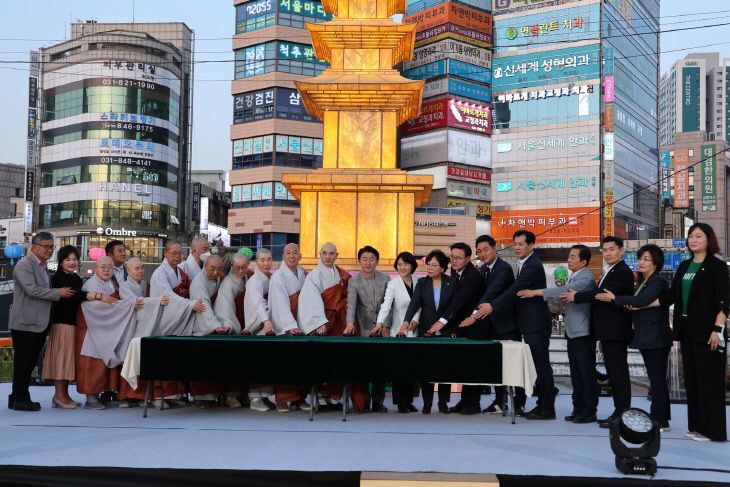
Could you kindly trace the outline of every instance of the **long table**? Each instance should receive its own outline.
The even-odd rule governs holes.
[[[456,338],[390,338],[294,336],[223,336],[214,335],[202,337],[143,337],[141,341],[139,374],[151,386],[154,380],[250,382],[289,385],[315,385],[325,383],[341,383],[345,384],[377,381],[488,384],[505,384],[503,376],[503,343],[496,341],[479,341]],[[511,362],[529,367],[532,362],[526,345],[515,342],[504,342],[512,352]],[[531,374],[508,372],[510,385],[524,386],[534,381],[534,365]]]

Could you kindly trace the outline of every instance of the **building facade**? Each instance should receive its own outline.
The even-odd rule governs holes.
[[[658,232],[657,189],[643,187],[656,183],[658,178],[657,97],[659,0],[599,0],[531,3],[515,0],[496,0],[493,9],[495,42],[493,68],[494,128],[492,138],[493,191],[492,212],[492,233],[499,243],[509,243],[515,230],[522,229],[533,231],[545,246],[565,246],[575,243],[597,245],[602,235],[613,234],[635,238],[641,235],[653,236]]]
[[[720,59],[719,53],[692,53],[673,64],[667,73],[663,74],[661,79],[660,128],[660,144],[665,145],[675,144],[675,133],[704,131],[708,140],[723,140],[730,141],[730,58]]]
[[[476,214],[478,233],[490,233],[492,189],[491,181],[492,85],[492,48],[493,44],[491,2],[486,0],[457,1],[423,0],[409,3],[403,22],[418,24],[413,59],[401,65],[403,77],[425,81],[421,114],[417,119],[409,120],[400,127],[400,167],[413,174],[427,174],[433,176],[434,183],[429,202],[424,206],[436,208],[472,207]],[[415,226],[416,234],[423,230]]]
[[[184,23],[99,23],[91,22],[71,24],[71,40],[41,50],[39,164],[36,168],[36,208],[33,229],[50,231],[55,235],[57,246],[72,244],[81,248],[83,259],[87,259],[89,248],[102,247],[112,238],[124,241],[130,254],[151,262],[159,262],[166,238],[186,238],[185,212],[188,195],[193,74],[193,32]]]
[[[304,22],[321,23],[331,19],[319,0],[234,0],[236,22],[233,38],[235,65],[231,87],[233,115],[230,136],[232,143],[232,158],[229,182],[231,189],[231,207],[228,223],[232,246],[263,247],[271,248],[278,260],[286,244],[299,241],[299,204],[281,183],[281,174],[308,170],[322,167],[322,125],[318,119],[309,115],[294,84],[294,80],[303,80],[320,74],[329,65],[316,59]]]
[[[0,219],[16,217],[19,212],[21,215],[23,210],[22,205],[18,208],[19,199],[24,198],[25,172],[25,168],[21,165],[16,164],[0,163],[0,173],[2,176],[0,179]]]
[[[189,194],[192,196],[187,203],[189,207],[187,212],[191,220],[188,226],[195,236],[207,236],[210,242],[222,241],[224,245],[230,246],[230,239],[228,231],[228,213],[231,207],[230,192],[227,188],[228,171],[218,170],[192,170]]]

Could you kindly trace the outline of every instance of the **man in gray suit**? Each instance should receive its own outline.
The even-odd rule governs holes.
[[[565,327],[572,386],[573,412],[564,419],[576,423],[588,423],[596,421],[596,410],[598,402],[598,389],[595,377],[595,354],[596,342],[590,331],[590,303],[568,302],[564,304]],[[545,301],[558,301],[562,293],[568,290],[583,291],[590,291],[596,288],[595,278],[587,267],[591,257],[590,250],[584,245],[573,245],[568,256],[568,267],[572,273],[566,285],[538,290],[522,290],[516,294],[523,299],[541,295]]]
[[[52,233],[40,232],[33,237],[30,253],[16,264],[13,272],[14,282],[14,293],[12,310],[9,321],[14,350],[14,371],[12,392],[8,398],[8,407],[15,410],[26,411],[37,411],[41,409],[40,404],[30,400],[29,388],[31,375],[45,341],[50,319],[51,303],[62,298],[70,298],[75,292],[69,287],[52,289],[49,275],[45,263],[53,254],[55,248]]]
[[[379,259],[379,252],[371,246],[365,246],[358,251],[358,260],[362,271],[349,280],[348,286],[347,309],[346,320],[347,324],[343,334],[346,335],[353,334],[358,330],[360,336],[388,336],[386,328],[376,326],[378,313],[383,302],[387,285],[390,280],[388,275],[376,270]],[[387,408],[383,404],[385,396],[385,383],[372,383],[372,404],[371,411],[376,412],[387,412]],[[366,403],[366,411],[370,405]]]

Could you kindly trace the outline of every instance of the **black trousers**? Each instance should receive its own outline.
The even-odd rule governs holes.
[[[392,400],[394,405],[399,406],[407,406],[412,404],[414,396],[414,383],[392,383]]]
[[[469,327],[462,329],[462,336],[469,339],[476,340],[486,340],[490,339],[490,332],[491,324],[489,320],[485,319],[483,320],[477,320],[476,323]],[[462,385],[461,398],[460,402],[465,406],[475,406],[480,407],[480,398],[483,385]]]
[[[607,373],[613,394],[614,409],[617,411],[623,411],[631,408],[631,389],[629,371],[627,360],[628,341],[624,340],[601,340],[601,346]]]
[[[545,331],[524,334],[523,338],[530,348],[537,375],[536,386],[537,396],[537,406],[543,410],[554,412],[554,403],[555,397],[553,373],[549,357],[549,344],[551,329],[543,330]]]
[[[424,408],[428,409],[432,406],[434,390],[433,383],[421,383],[421,387],[423,400],[424,404]],[[450,399],[451,384],[438,384],[438,397],[439,403],[448,403]]]
[[[382,406],[384,402],[385,396],[385,382],[372,382],[371,385],[372,391],[370,397],[373,406],[377,405]]]
[[[715,441],[727,441],[727,436],[725,394],[725,370],[726,356],[725,352],[711,351],[708,344],[695,343],[685,335],[681,341],[681,349],[687,399],[688,429],[701,434]]]
[[[46,331],[38,333],[27,331],[11,330],[14,352],[14,371],[11,397],[17,401],[25,401],[30,400],[29,389],[32,371],[36,366],[40,352],[44,345],[46,340]]]
[[[596,341],[590,336],[567,338],[567,347],[571,379],[573,389],[572,400],[574,413],[585,416],[593,416],[596,412],[598,401],[598,386],[595,375],[596,357],[595,351]]]
[[[667,374],[669,347],[664,348],[647,350],[640,350],[642,355],[649,379],[652,393],[652,399],[650,411],[652,418],[659,423],[660,426],[666,425],[671,418],[668,386],[667,381]]]

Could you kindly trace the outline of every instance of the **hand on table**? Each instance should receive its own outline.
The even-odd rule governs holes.
[[[274,333],[273,325],[271,321],[269,320],[265,320],[264,323],[264,332],[268,334],[269,333]]]
[[[293,328],[288,331],[290,335],[296,336],[303,335],[303,333],[297,328]]]
[[[431,327],[428,331],[428,333],[434,334],[434,335],[442,330],[445,325],[440,321],[436,321]]]
[[[347,323],[347,324],[343,332],[343,335],[353,335],[355,331],[355,324],[353,323]]]
[[[217,327],[215,330],[216,333],[223,334],[231,334],[232,330],[230,327],[224,326],[220,326],[222,327]]]
[[[472,314],[461,322],[459,326],[461,328],[467,327],[473,325],[476,321],[476,315]]]

